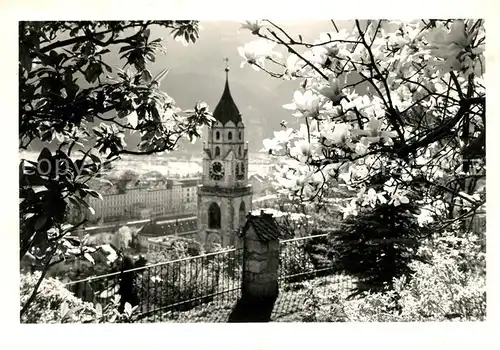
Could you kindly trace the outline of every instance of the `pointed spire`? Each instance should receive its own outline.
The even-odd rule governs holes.
[[[228,58],[224,58],[226,65],[225,70],[226,74],[226,78],[225,87],[221,98],[213,113],[213,117],[224,125],[231,120],[235,125],[242,121],[241,116],[237,107],[232,98],[229,87],[228,76],[229,71]]]

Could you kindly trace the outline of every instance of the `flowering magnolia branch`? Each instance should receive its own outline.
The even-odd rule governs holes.
[[[336,32],[323,34],[313,43],[305,42],[300,35],[298,41],[277,24],[268,20],[248,22],[242,26],[260,38],[239,50],[246,63],[259,68],[274,77],[289,79],[303,79],[291,103],[283,106],[303,123],[299,130],[275,132],[275,138],[264,140],[265,152],[280,154],[287,160],[277,176],[282,186],[311,200],[319,200],[326,184],[340,177],[349,184],[360,189],[360,202],[385,201],[384,193],[362,192],[381,179],[393,183],[392,201],[397,204],[406,191],[419,191],[428,197],[432,191],[414,183],[412,179],[424,178],[430,186],[454,198],[460,198],[466,182],[473,193],[476,180],[469,178],[451,183],[461,183],[461,189],[445,187],[437,179],[459,178],[455,174],[458,167],[465,172],[475,171],[480,173],[485,170],[476,164],[469,168],[468,157],[481,156],[484,145],[484,127],[485,95],[482,80],[483,71],[484,29],[480,20],[418,21],[404,23],[389,21],[370,21],[363,30],[360,21],[354,21],[353,32],[339,30],[333,21]],[[281,55],[272,51],[275,45],[283,46],[290,55],[281,62]],[[265,60],[285,69],[284,73],[272,72],[264,66]],[[342,84],[340,80],[352,76],[355,82]],[[295,47],[303,47],[311,50],[300,53]],[[407,173],[401,175],[400,167],[408,169]],[[375,165],[385,162],[385,167]],[[359,94],[365,88],[367,93]]]

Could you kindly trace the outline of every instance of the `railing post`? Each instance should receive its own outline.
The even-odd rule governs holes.
[[[250,229],[244,237],[243,271],[242,288],[242,298],[276,298],[278,295],[278,278],[279,256],[279,240],[275,238],[265,241],[258,237],[254,230]]]
[[[272,215],[261,212],[261,215],[248,215],[246,223],[242,230],[243,240],[243,260],[241,293],[241,297],[234,307],[229,318],[229,322],[269,322],[278,295],[279,239],[283,237],[284,233],[282,229],[276,222]]]

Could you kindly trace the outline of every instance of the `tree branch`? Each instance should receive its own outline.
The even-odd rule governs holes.
[[[45,265],[43,269],[40,277],[36,284],[32,293],[27,301],[22,308],[20,312],[20,317],[22,317],[28,309],[34,300],[37,294],[39,288],[47,272],[48,272],[50,261],[55,253],[56,249],[55,249],[51,251],[46,260]]]
[[[102,47],[107,47],[107,46],[119,43],[124,43],[133,38],[137,36],[140,33],[137,33],[127,38],[123,39],[117,39],[115,40],[113,34],[107,42],[102,42],[94,37],[111,33],[114,33],[114,31],[122,31],[125,29],[136,27],[142,27],[142,24],[134,23],[123,27],[118,30],[111,29],[100,32],[94,33],[90,35],[79,36],[64,40],[60,40],[39,49],[41,53],[45,53],[51,50],[58,48],[63,47],[85,41],[90,40]]]
[[[312,68],[319,74],[327,81],[328,81],[328,77],[322,72],[317,67],[307,60],[294,49],[288,44],[283,41],[274,31],[268,29],[269,31],[278,41],[289,49],[289,51],[293,53],[303,60],[308,65]]]
[[[473,98],[462,100],[460,103],[460,107],[455,116],[449,120],[445,122],[438,127],[434,129],[422,139],[411,144],[404,146],[397,151],[398,155],[404,158],[409,154],[414,152],[421,147],[425,147],[441,138],[441,136],[447,133],[454,128],[457,124],[468,111],[471,105],[476,103],[485,104],[485,97],[479,97],[477,98]]]

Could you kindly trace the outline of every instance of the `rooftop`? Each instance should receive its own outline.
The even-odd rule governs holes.
[[[151,222],[142,227],[139,232],[140,235],[148,237],[157,237],[171,235],[178,233],[182,234],[183,233],[195,231],[197,230],[197,218],[190,218],[188,219],[170,220],[163,222]]]
[[[178,180],[183,188],[186,187],[196,187],[198,184],[200,179],[196,178],[192,179],[182,179]]]
[[[267,213],[262,210],[259,215],[251,214],[247,215],[247,220],[241,232],[243,236],[247,231],[252,226],[260,240],[264,241],[268,241],[276,239],[285,238],[292,238],[293,234],[288,230],[277,222],[271,213]]]

